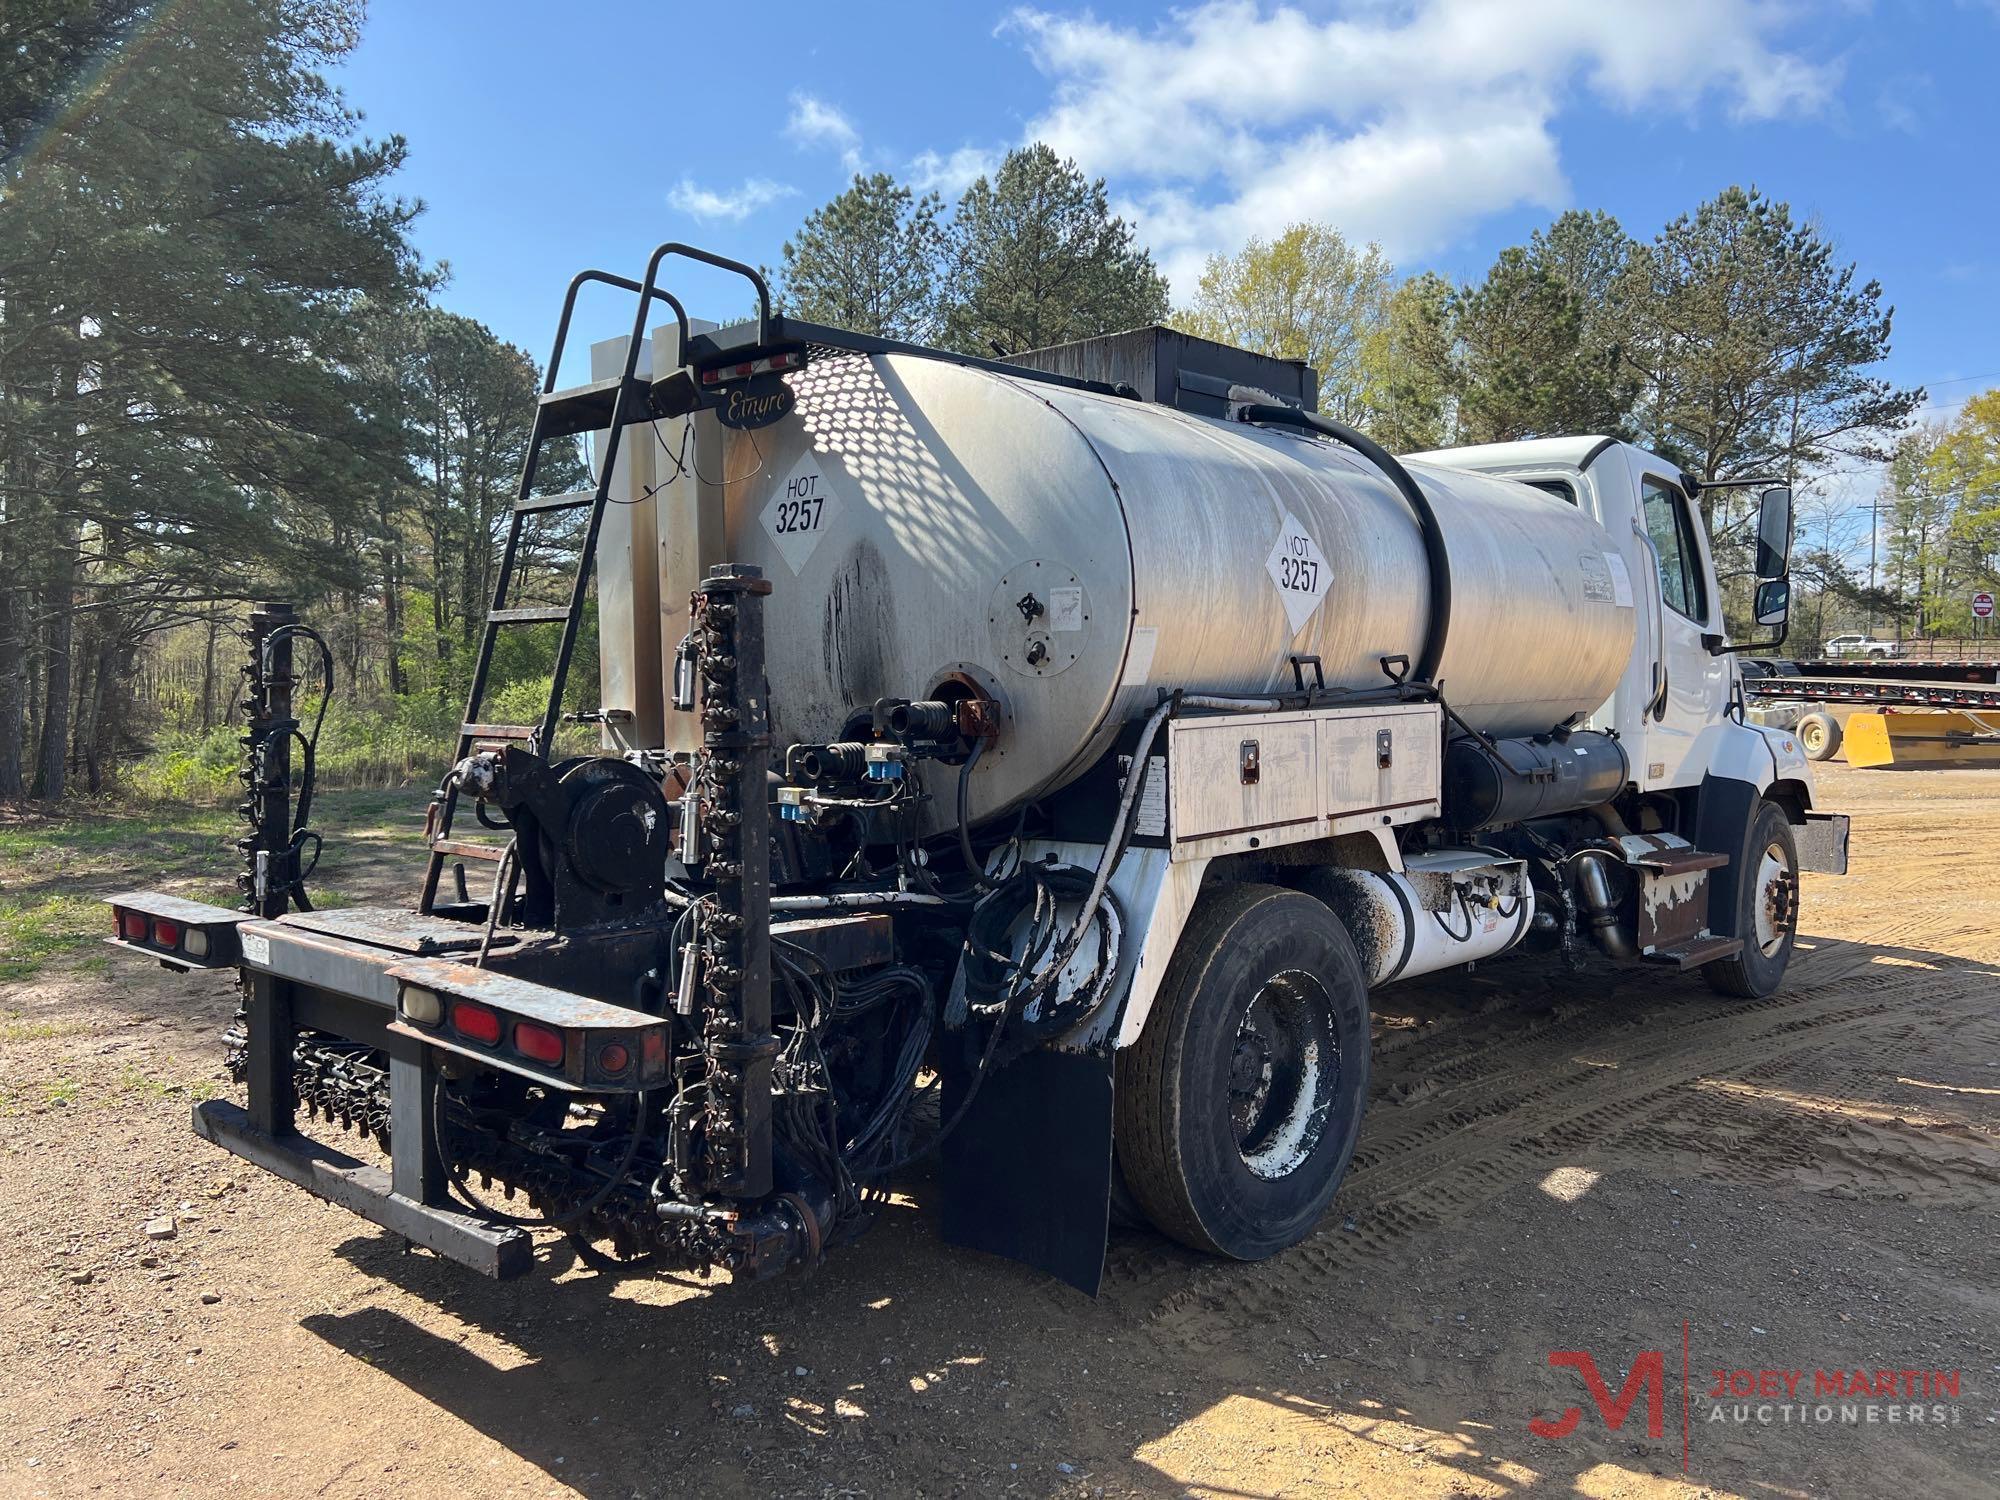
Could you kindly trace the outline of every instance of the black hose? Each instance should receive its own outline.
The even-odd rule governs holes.
[[[1412,675],[1422,682],[1436,682],[1446,644],[1453,605],[1449,558],[1441,527],[1429,499],[1399,460],[1363,433],[1338,421],[1288,406],[1259,404],[1245,407],[1240,415],[1245,422],[1299,426],[1345,444],[1375,464],[1393,483],[1412,507],[1420,526],[1430,579],[1430,607],[1425,639]]]

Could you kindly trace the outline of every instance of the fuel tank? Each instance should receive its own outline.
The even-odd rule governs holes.
[[[890,354],[820,360],[792,379],[797,405],[774,426],[736,432],[705,418],[696,438],[704,505],[721,518],[722,557],[760,565],[775,584],[765,608],[774,743],[847,739],[877,697],[933,698],[956,683],[1000,703],[1004,735],[977,767],[970,799],[975,821],[1054,789],[1095,762],[1124,722],[1149,710],[1167,689],[1256,694],[1293,685],[1292,657],[1316,657],[1329,686],[1381,687],[1383,656],[1418,656],[1434,599],[1419,524],[1407,500],[1369,463],[1337,443],[917,356]],[[1453,604],[1439,678],[1452,708],[1493,737],[1540,734],[1605,702],[1633,649],[1632,597],[1614,539],[1562,499],[1506,480],[1411,464],[1447,539]],[[691,721],[668,726],[670,743],[692,738]]]

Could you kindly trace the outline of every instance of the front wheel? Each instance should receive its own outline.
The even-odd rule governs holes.
[[[1274,886],[1242,883],[1206,895],[1190,917],[1138,1042],[1118,1055],[1115,1126],[1119,1162],[1134,1200],[1158,1229],[1192,1248],[1245,1260],[1262,1259],[1306,1237],[1331,1201],[1353,1154],[1369,1083],[1369,1031],[1366,979],[1351,941],[1331,909],[1308,895]]]
[[[1783,809],[1772,802],[1760,801],[1745,844],[1747,857],[1737,889],[1736,931],[1744,941],[1739,955],[1705,965],[1702,972],[1712,988],[1723,994],[1741,998],[1762,998],[1775,992],[1781,983],[1795,943],[1799,908],[1799,866],[1793,829]]]

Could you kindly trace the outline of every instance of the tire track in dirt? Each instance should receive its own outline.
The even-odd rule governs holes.
[[[1501,1004],[1456,1017],[1446,1027],[1407,1031],[1379,1055],[1375,1104],[1348,1180],[1322,1228],[1300,1246],[1258,1266],[1221,1265],[1154,1246],[1123,1247],[1110,1264],[1106,1297],[1170,1348],[1202,1354],[1238,1339],[1245,1324],[1292,1319],[1327,1282],[1363,1262],[1394,1258],[1407,1238],[1454,1221],[1578,1155],[1613,1167],[1635,1162],[1751,1186],[1790,1180],[1829,1190],[1923,1191],[1955,1200],[1986,1186],[2000,1155],[1974,1134],[1924,1155],[1930,1169],[1899,1183],[1884,1165],[1910,1154],[1902,1129],[1893,1144],[1855,1143],[1841,1106],[1879,1091],[1883,1081],[1936,1043],[1938,1023],[1986,1024],[1984,993],[1992,981],[1975,966],[1880,965],[1870,945],[1822,942],[1814,969],[1777,997],[1717,1007],[1682,991],[1689,979],[1664,975],[1619,989],[1612,1003],[1560,1003],[1530,1019]],[[1934,919],[1886,924],[1918,942],[1943,923]],[[1801,1076],[1806,1082],[1804,1108],[1783,1085]],[[1399,1106],[1383,1096],[1401,1089],[1415,1102]]]

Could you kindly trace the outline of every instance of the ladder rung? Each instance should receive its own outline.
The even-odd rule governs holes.
[[[461,737],[473,740],[525,741],[535,738],[540,732],[539,726],[475,723],[466,723],[461,726]]]
[[[447,838],[441,838],[434,841],[431,847],[436,854],[452,857],[481,859],[497,862],[507,853],[504,847],[470,841]]]
[[[591,505],[596,499],[595,491],[575,491],[561,494],[523,498],[514,501],[513,508],[517,514],[551,512],[582,508]]]
[[[489,624],[535,623],[565,621],[570,612],[567,606],[546,606],[503,609],[491,611],[488,616]]]
[[[540,396],[541,435],[545,439],[609,429],[623,378],[615,376]],[[635,377],[630,381],[622,415],[624,423],[653,420],[649,384]]]

